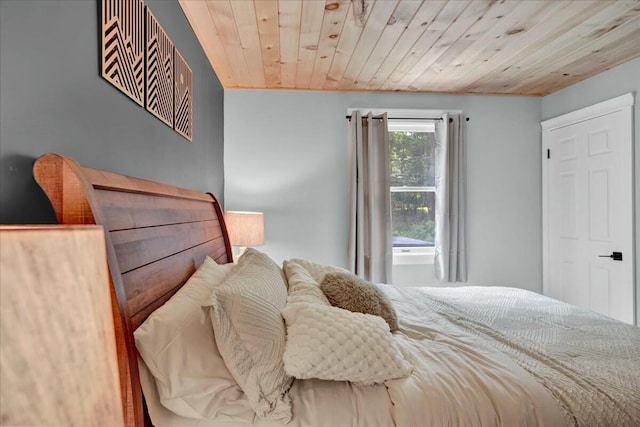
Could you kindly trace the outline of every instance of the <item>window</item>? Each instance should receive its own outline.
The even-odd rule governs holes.
[[[390,183],[392,222],[393,264],[433,264],[435,223],[435,130],[434,122],[421,120],[389,120],[390,166]]]

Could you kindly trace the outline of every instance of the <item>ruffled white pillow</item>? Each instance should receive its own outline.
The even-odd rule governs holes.
[[[286,375],[282,360],[285,344],[285,326],[279,310],[285,307],[287,296],[286,279],[281,269],[266,255],[250,247],[239,260],[237,265],[229,274],[204,305],[210,307],[211,318],[216,342],[221,355],[233,377],[241,387],[255,412],[260,418],[289,422],[291,418],[291,403],[288,394],[292,379]]]
[[[283,268],[289,285],[287,303],[291,304],[300,302],[317,303],[329,306],[330,302],[320,288],[318,284],[304,267],[293,261],[284,261]]]
[[[304,268],[309,274],[317,284],[319,286],[322,281],[327,273],[349,273],[349,271],[343,268],[330,265],[320,264],[309,260],[297,258],[294,258],[287,261],[292,262],[297,264]]]
[[[287,340],[283,357],[284,367],[287,374],[300,379],[315,378],[327,380],[350,381],[360,385],[367,385],[381,383],[387,380],[405,377],[411,373],[412,367],[406,360],[394,340],[387,323],[379,316],[352,312],[335,307],[320,304],[296,303],[286,305],[282,312],[287,328]]]

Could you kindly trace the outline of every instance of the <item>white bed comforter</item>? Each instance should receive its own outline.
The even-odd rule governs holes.
[[[631,426],[640,426],[640,329],[591,312],[525,290],[499,287],[431,288],[396,288],[385,285],[384,290],[393,300],[402,322],[402,331],[408,338],[400,337],[415,354],[424,356],[416,372],[407,380],[388,383],[391,400],[400,408],[410,407],[419,398],[433,406],[433,411],[399,410],[393,412],[397,425],[526,425]]]
[[[382,284],[383,289],[392,300],[400,318],[400,331],[394,335],[405,355],[415,367],[409,378],[389,381],[379,386],[359,387],[346,383],[315,380],[296,380],[291,390],[294,418],[288,426],[367,426],[474,426],[640,426],[640,329],[524,290],[498,287],[431,288],[398,288]],[[243,424],[196,420],[178,417],[165,410],[154,396],[153,381],[142,363],[141,378],[152,419],[157,426],[238,426]],[[253,425],[265,427],[279,426],[283,424],[256,419]]]

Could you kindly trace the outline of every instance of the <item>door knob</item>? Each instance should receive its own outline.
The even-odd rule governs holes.
[[[608,257],[615,261],[623,261],[622,252],[612,252],[612,254],[610,255],[601,255],[598,257]]]

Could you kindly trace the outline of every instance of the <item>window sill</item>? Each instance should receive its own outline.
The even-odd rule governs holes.
[[[393,258],[393,265],[425,265],[434,264],[434,251],[422,252],[396,252],[394,249]]]

